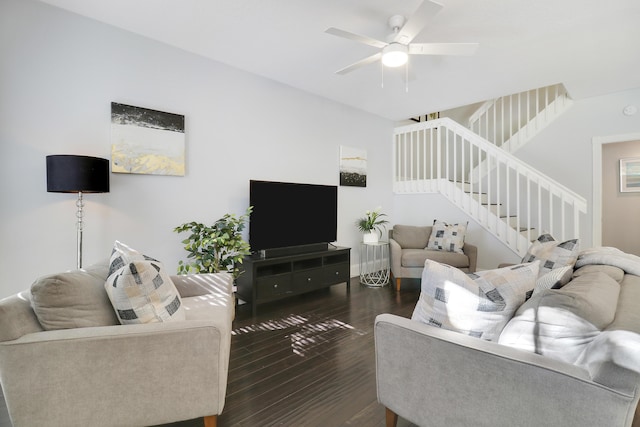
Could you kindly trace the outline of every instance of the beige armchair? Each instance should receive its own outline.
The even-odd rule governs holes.
[[[232,277],[226,273],[186,276],[172,276],[186,312],[186,320],[173,322],[72,328],[44,331],[31,306],[30,290],[0,300],[0,379],[10,418],[14,426],[148,426],[204,417],[204,426],[215,426],[225,402],[232,322],[234,315],[234,303],[232,293]]]
[[[401,291],[401,278],[421,278],[425,260],[428,259],[453,266],[469,273],[475,272],[477,263],[477,247],[467,242],[464,243],[462,254],[455,252],[450,252],[439,250],[426,249],[433,226],[395,225],[389,232],[389,237],[391,272],[396,284],[396,290]]]

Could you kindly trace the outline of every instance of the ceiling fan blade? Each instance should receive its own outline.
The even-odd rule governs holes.
[[[386,47],[388,43],[383,42],[369,37],[360,35],[332,27],[325,30],[325,33],[331,34],[340,37],[348,39],[365,44],[375,47],[380,48]]]
[[[336,74],[344,75],[359,68],[380,60],[382,55],[380,52],[371,56],[365,58],[357,62],[346,67],[336,71]]]
[[[414,43],[409,45],[409,54],[426,55],[453,55],[462,56],[475,54],[479,46],[479,43]]]
[[[422,30],[426,25],[430,19],[434,16],[443,8],[442,4],[429,0],[424,0],[418,8],[405,24],[394,38],[394,41],[403,44],[409,44]]]

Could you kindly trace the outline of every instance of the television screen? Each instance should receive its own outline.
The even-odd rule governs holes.
[[[334,242],[337,238],[337,186],[291,183],[250,180],[250,205],[254,207],[250,217],[249,228],[249,242],[253,251],[318,243]]]

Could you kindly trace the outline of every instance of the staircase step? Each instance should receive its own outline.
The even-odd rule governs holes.
[[[520,234],[527,239],[528,233],[530,230],[530,236],[529,240],[532,242],[536,240],[539,236],[539,235],[538,231],[534,228],[529,229],[525,228],[520,228]]]
[[[484,205],[489,204],[490,204],[488,201],[488,195],[485,193],[470,193],[465,191],[465,193],[469,194],[477,201]]]
[[[469,182],[462,182],[458,181],[454,183],[466,193],[470,193],[474,190]],[[450,182],[453,182],[451,179]]]

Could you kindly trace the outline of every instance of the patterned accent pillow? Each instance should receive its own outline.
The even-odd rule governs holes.
[[[543,234],[535,241],[531,245],[522,260],[522,263],[532,262],[537,260],[541,261],[539,276],[540,277],[554,269],[566,266],[574,266],[577,260],[579,252],[579,239],[574,239],[561,242],[555,241],[553,237],[549,234]]]
[[[533,294],[534,295],[547,289],[560,289],[572,279],[573,273],[573,265],[568,265],[566,266],[554,269],[538,278],[535,287]]]
[[[185,320],[185,313],[180,296],[173,282],[161,263],[156,261],[138,260],[129,263],[109,276],[104,286],[118,318],[121,324],[134,324]]]
[[[462,249],[464,245],[464,240],[468,223],[462,224],[449,224],[443,221],[434,220],[432,230],[426,249],[441,250],[451,252],[463,253]]]
[[[109,267],[108,276],[110,276],[114,273],[128,264],[134,261],[146,260],[151,261],[158,261],[143,254],[116,240],[113,247],[109,263]]]
[[[421,293],[413,313],[412,319],[423,323],[491,341],[497,340],[502,330],[518,308],[523,304],[534,288],[539,266],[538,262],[516,265],[494,270],[481,271],[468,275],[453,267],[426,259],[422,276]]]

